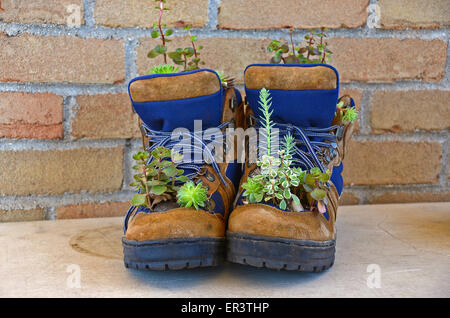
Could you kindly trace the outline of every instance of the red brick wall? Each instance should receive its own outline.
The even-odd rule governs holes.
[[[25,1],[3,0],[0,18],[0,221],[6,221],[123,215],[132,192],[128,186],[131,176],[131,154],[140,148],[139,134],[126,92],[126,84],[133,77],[147,72],[152,65],[159,62],[146,58],[149,48],[155,44],[149,32],[157,16],[153,0],[47,0]],[[354,96],[361,111],[360,121],[345,164],[344,173],[346,188],[341,202],[347,204],[434,201],[450,201],[448,134],[450,123],[450,76],[447,62],[450,21],[450,3],[446,0],[425,1],[413,0],[244,0],[167,0],[171,10],[166,15],[165,22],[176,29],[176,39],[169,45],[174,46],[183,41],[183,25],[192,24],[204,47],[203,55],[207,67],[223,71],[236,78],[241,89],[243,70],[247,64],[268,61],[267,45],[270,39],[288,39],[287,27],[295,27],[295,40],[300,41],[308,28],[324,26],[329,27],[330,46],[334,53],[331,63],[340,71],[342,90]],[[67,5],[78,5],[81,26],[69,26]]]

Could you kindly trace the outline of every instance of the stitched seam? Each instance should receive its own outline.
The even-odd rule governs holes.
[[[224,242],[218,240],[225,240],[223,239],[219,238],[216,240],[202,240],[198,241],[182,242],[171,242],[145,243],[139,244],[141,243],[137,243],[123,242],[124,245],[131,247],[139,247],[156,246],[160,246],[165,245],[163,246],[172,245],[192,244],[205,243],[220,243]]]
[[[302,247],[315,247],[313,248],[322,247],[331,247],[335,246],[335,243],[330,243],[326,245],[310,245],[301,243],[293,242],[287,242],[270,240],[259,238],[255,238],[235,237],[233,238],[231,239],[247,240],[264,242],[281,244],[288,245],[294,245]]]

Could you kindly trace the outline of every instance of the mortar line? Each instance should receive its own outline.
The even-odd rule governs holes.
[[[372,104],[372,92],[367,90],[364,90],[363,92],[361,104],[360,128],[361,133],[364,134],[370,134],[370,111]]]
[[[82,38],[91,38],[108,39],[125,40],[130,37],[142,38],[151,38],[150,34],[151,28],[129,28],[119,27],[115,28],[98,25],[83,25],[78,28],[70,27],[63,25],[28,23],[10,23],[0,22],[0,32],[3,32],[10,36],[16,36],[23,33],[46,36],[76,36]],[[450,28],[430,29],[412,29],[402,30],[380,29],[358,28],[340,28],[336,29],[330,29],[327,34],[329,38],[374,38],[379,39],[386,38],[430,40],[435,39],[448,40]],[[203,28],[194,28],[191,30],[201,37],[227,37],[231,38],[235,37],[244,38],[262,39],[267,38],[280,38],[289,39],[289,29],[247,29],[243,30],[233,29],[214,29],[209,23]],[[302,40],[308,29],[296,28],[294,32],[294,40],[298,42]],[[174,35],[184,35],[184,28],[174,28]],[[211,21],[212,25],[216,22]]]
[[[449,186],[449,182],[448,179],[450,176],[447,175],[448,167],[448,147],[449,141],[448,136],[447,134],[447,138],[444,142],[442,148],[442,157],[441,159],[442,165],[440,173],[440,183],[442,187],[444,187]]]
[[[417,131],[413,133],[394,133],[374,134],[370,134],[358,133],[353,136],[353,141],[363,142],[367,141],[380,142],[390,142],[392,141],[409,142],[417,143],[422,142],[437,142],[443,144],[448,138],[448,132],[444,130],[444,131],[429,132],[423,131]]]
[[[137,42],[131,41],[132,43],[128,44],[127,49],[128,60],[127,61],[127,78],[124,84],[86,84],[48,83],[36,83],[30,82],[0,83],[0,92],[49,92],[64,96],[87,95],[118,93],[127,92],[127,81],[132,78],[139,75],[136,63],[137,55],[136,51],[137,47]],[[437,90],[450,91],[450,82],[445,81],[440,83],[427,82],[423,82],[416,80],[410,80],[408,81],[398,81],[390,83],[375,83],[357,82],[341,83],[340,86],[343,89],[352,89],[372,91],[383,90],[395,91],[412,90]],[[243,84],[237,84],[236,86],[243,89]]]
[[[45,207],[44,210],[44,220],[56,220],[56,208],[54,207]]]
[[[218,24],[218,19],[219,11],[221,0],[209,0],[208,3],[208,21],[206,25],[205,26],[206,29],[213,30],[217,30]]]
[[[125,139],[89,139],[85,138],[74,140],[55,140],[33,139],[12,139],[0,138],[0,151],[10,151],[33,150],[47,151],[50,150],[67,150],[89,148],[105,148],[124,147],[125,143]]]
[[[95,25],[94,16],[94,10],[96,2],[96,0],[83,0],[84,12],[84,19],[87,26],[91,27]]]
[[[132,80],[134,78],[138,76],[137,59],[137,51],[138,41],[133,38],[129,38],[125,43],[125,84]]]
[[[78,107],[76,100],[74,96],[66,96],[64,97],[63,108],[64,113],[63,115],[64,121],[63,119],[64,138],[62,138],[66,141],[70,141],[73,139],[72,136],[72,126],[73,120],[76,114]]]

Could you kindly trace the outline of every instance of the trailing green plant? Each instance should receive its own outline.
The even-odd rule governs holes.
[[[156,45],[148,54],[148,58],[155,58],[160,55],[163,55],[164,64],[167,64],[167,43],[171,41],[169,38],[174,33],[173,29],[168,29],[164,32],[163,28],[166,28],[166,24],[162,24],[162,19],[164,12],[170,10],[170,9],[164,6],[167,0],[153,0],[159,3],[159,5],[154,7],[159,11],[159,16],[158,21],[153,24],[153,30],[151,33],[151,37],[155,39],[158,38],[161,40],[161,44]]]
[[[328,48],[328,43],[326,39],[327,35],[326,34],[327,28],[322,27],[318,29],[311,29],[308,35],[305,36],[305,42],[296,47],[293,40],[293,30],[290,28],[290,43],[282,43],[281,41],[275,40],[271,41],[268,47],[268,51],[273,53],[273,56],[269,62],[277,64],[281,62],[285,64],[301,64],[324,63],[328,63],[332,53]]]
[[[336,114],[334,115],[337,115],[341,117],[344,124],[347,123],[352,123],[356,120],[358,116],[358,112],[355,107],[342,107],[344,106],[344,102],[342,101],[337,104],[336,110]]]
[[[187,25],[184,29],[187,33],[185,38],[189,40],[191,46],[184,48],[177,48],[173,51],[169,52],[166,44],[172,40],[170,38],[174,33],[173,29],[166,29],[167,25],[162,23],[162,19],[164,12],[170,10],[170,9],[165,6],[167,0],[154,0],[160,4],[155,7],[159,12],[159,17],[158,21],[154,23],[151,35],[152,39],[161,39],[161,44],[156,45],[152,50],[150,50],[147,56],[150,58],[155,58],[162,55],[164,60],[164,64],[167,64],[167,59],[168,57],[177,65],[183,66],[183,71],[187,71],[199,69],[200,65],[206,64],[200,59],[200,51],[204,47],[196,44],[198,37],[191,34],[191,26]]]
[[[174,73],[178,72],[179,68],[172,65],[167,64],[163,64],[161,65],[157,65],[152,67],[150,70],[149,74],[159,74]]]
[[[160,202],[169,200],[174,198],[174,194],[179,190],[179,186],[175,185],[177,181],[182,182],[187,182],[188,178],[183,175],[184,171],[178,168],[176,163],[182,159],[182,155],[175,153],[171,150],[164,147],[158,147],[151,152],[153,159],[149,164],[148,160],[151,155],[147,152],[138,152],[132,158],[138,163],[132,167],[138,172],[134,176],[135,181],[130,184],[138,190],[131,200],[131,204],[137,206],[141,206],[152,209],[154,205]]]
[[[201,60],[199,51],[203,49],[203,46],[200,45],[196,46],[196,42],[198,41],[198,37],[191,34],[190,29],[191,31],[191,26],[188,25],[183,29],[188,32],[185,38],[189,40],[191,44],[191,47],[182,48],[178,48],[174,51],[169,53],[168,56],[172,59],[175,64],[184,66],[184,71],[188,71],[192,70],[199,69],[199,65],[203,65],[206,63]]]
[[[183,159],[183,155],[176,153],[172,150],[162,147],[158,147],[153,150],[151,154],[147,152],[138,152],[132,158],[138,163],[132,167],[138,172],[134,176],[135,181],[130,184],[138,190],[131,200],[131,204],[135,206],[140,206],[152,209],[157,204],[166,201],[176,201],[180,206],[188,208],[192,206],[197,210],[201,207],[204,207],[207,200],[209,199],[207,195],[207,189],[200,183],[196,185],[183,174],[184,170],[177,168],[177,163]],[[154,159],[149,163],[150,154]]]

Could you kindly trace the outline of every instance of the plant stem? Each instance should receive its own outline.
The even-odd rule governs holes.
[[[160,0],[160,8],[158,24],[159,29],[162,42],[162,43],[165,48],[165,37],[162,28],[162,23],[161,25],[162,20],[162,16],[164,11],[164,4],[162,0]],[[163,54],[164,60],[164,64],[167,64],[167,54],[165,53]]]
[[[197,58],[197,52],[196,47],[194,41],[191,40],[192,48],[193,46],[194,54],[195,58]],[[191,34],[190,30],[188,30],[188,34],[189,38],[191,38]]]
[[[308,48],[307,60],[309,60],[310,54],[310,48],[312,44],[313,38],[313,31],[310,32],[310,37],[309,41]]]
[[[160,181],[161,173],[161,167],[160,166],[158,167],[157,180]],[[161,163],[162,159],[158,159],[159,163]]]
[[[321,63],[324,63],[325,62],[326,54],[326,41],[322,49],[323,50],[322,54],[322,58]],[[322,26],[321,31],[321,45],[323,42],[324,33],[324,29]]]
[[[149,197],[150,195],[147,182],[148,178],[147,180],[146,166],[144,162],[143,167],[143,172],[145,180],[144,184],[146,191],[146,200],[148,208],[150,208],[150,201]]]
[[[292,48],[292,52],[295,57],[296,54],[293,40],[293,30],[291,27],[289,31],[290,33],[290,37]]]
[[[173,188],[175,185],[175,176],[173,176],[171,181],[173,182],[171,183]],[[174,168],[176,168],[175,164],[172,162],[173,169]]]

